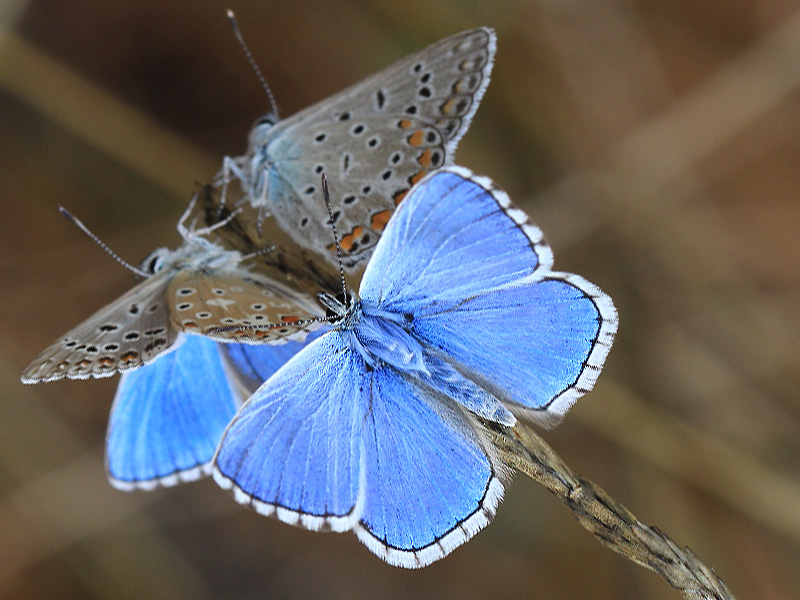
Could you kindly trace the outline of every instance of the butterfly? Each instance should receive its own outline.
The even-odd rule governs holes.
[[[331,239],[328,214],[319,199],[320,176],[324,171],[335,193],[333,217],[343,235],[340,240],[343,265],[350,271],[367,259],[394,210],[415,183],[427,173],[452,163],[456,146],[465,133],[489,82],[497,42],[493,29],[481,28],[451,36],[399,61],[371,77],[284,120],[278,120],[275,110],[261,118],[250,132],[248,153],[236,158],[226,158],[216,181],[224,191],[233,179],[239,180],[249,203],[259,211],[259,224],[269,214],[301,245],[320,254],[338,267],[339,262]]]
[[[220,344],[202,336],[180,333],[173,350],[141,368],[123,373],[112,406],[106,440],[106,469],[109,480],[116,488],[126,491],[137,489],[149,490],[195,480],[210,474],[211,462],[223,432],[244,400],[290,358],[311,341],[323,333],[324,329],[310,333],[305,342],[292,341],[279,345]]]
[[[278,248],[259,249],[248,235],[237,214],[220,212],[211,187],[200,190],[177,226],[185,242],[177,251],[158,249],[141,266],[150,276],[116,301],[94,315],[48,349],[28,368],[22,378],[27,384],[62,378],[105,377],[122,370],[122,377],[113,402],[106,441],[106,464],[109,481],[120,490],[147,489],[190,481],[210,473],[210,462],[224,430],[248,394],[247,387],[263,383],[278,367],[305,345],[302,339],[311,329],[323,325],[314,295],[333,286],[303,256]],[[258,338],[259,345],[219,344],[208,338],[183,332],[203,332],[215,324],[230,327],[276,318],[291,321],[291,328],[277,326]],[[207,227],[187,228],[185,223],[199,199]],[[229,335],[217,332],[216,338],[226,342]]]
[[[184,224],[194,209],[194,200],[179,222],[178,229],[184,241],[177,250],[157,249],[147,258],[139,271],[147,277],[125,294],[91,316],[42,352],[23,372],[22,381],[29,384],[66,378],[79,379],[106,377],[146,365],[173,347],[181,331],[212,335],[220,341],[229,341],[237,335],[234,325],[262,322],[292,322],[292,328],[278,327],[261,331],[259,343],[282,343],[288,339],[303,339],[309,330],[316,328],[322,311],[315,294],[330,287],[314,269],[309,269],[301,258],[294,261],[305,270],[290,274],[283,264],[283,255],[279,250],[264,254],[258,248],[250,255],[208,237],[213,231],[219,233],[236,223],[231,214],[213,226],[196,229]],[[305,323],[307,327],[297,327],[296,323]]]
[[[459,167],[447,167],[425,177],[410,193],[391,218],[365,270],[358,294],[328,301],[334,327],[296,354],[252,395],[226,429],[214,460],[214,479],[239,502],[282,521],[314,530],[353,531],[369,550],[392,565],[415,569],[441,559],[485,527],[492,519],[512,474],[484,433],[483,424],[511,427],[522,417],[550,427],[558,422],[579,397],[593,388],[617,331],[617,314],[611,299],[593,284],[576,275],[552,270],[553,255],[540,230],[489,180]]]

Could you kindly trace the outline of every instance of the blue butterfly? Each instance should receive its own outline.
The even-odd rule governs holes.
[[[180,334],[177,348],[149,364],[123,374],[112,406],[106,441],[106,467],[109,480],[116,488],[124,490],[143,489],[147,490],[198,479],[210,473],[212,459],[223,432],[244,400],[290,358],[324,331],[311,333],[304,342],[288,341],[282,345],[218,344],[208,338],[196,335]]]
[[[365,271],[357,299],[327,302],[337,319],[334,327],[292,358],[250,398],[226,430],[215,457],[214,477],[222,487],[232,488],[236,500],[285,522],[314,530],[353,531],[373,553],[393,565],[416,569],[444,557],[490,523],[512,473],[482,432],[481,421],[513,426],[519,416],[548,426],[558,422],[578,397],[593,388],[617,330],[617,315],[611,299],[597,287],[576,275],[551,271],[553,254],[540,233],[492,182],[455,166],[430,174],[412,190],[391,219]]]

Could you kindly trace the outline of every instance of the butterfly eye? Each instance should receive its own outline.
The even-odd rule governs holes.
[[[161,260],[161,256],[154,256],[150,261],[147,266],[147,271],[151,273],[156,273],[160,266]]]
[[[345,303],[345,296],[341,293],[335,295],[325,292],[321,292],[317,297],[320,302],[326,309],[326,320],[338,319],[344,316],[348,311],[349,307],[355,303],[355,299],[352,294],[348,294],[349,303]]]
[[[267,129],[273,126],[278,121],[272,111],[258,118],[254,124],[254,128]]]
[[[159,248],[151,253],[141,264],[141,269],[151,275],[157,273],[165,266],[169,250],[165,248]]]
[[[347,298],[342,292],[334,296],[322,293],[323,298],[320,299],[326,307],[326,319],[339,319],[349,312],[349,310],[356,302],[354,294],[348,293]]]

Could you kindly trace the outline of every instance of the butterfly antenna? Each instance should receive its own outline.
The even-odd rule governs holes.
[[[228,334],[235,332],[242,334],[235,337],[245,337],[252,340],[259,340],[258,332],[274,329],[284,329],[288,325],[294,327],[304,327],[318,323],[329,323],[334,319],[331,317],[314,317],[307,319],[299,319],[295,321],[287,322],[251,324],[246,326],[238,325],[229,325],[213,327],[209,328],[208,333],[212,335],[217,335]],[[252,335],[247,335],[247,332],[252,332]]]
[[[348,309],[350,308],[350,299],[347,290],[339,240],[336,232],[333,214],[331,206],[327,181],[324,171],[321,176],[321,180],[324,200],[327,208],[333,233],[337,253],[337,257],[339,265],[343,296],[345,304]]]
[[[241,262],[269,254],[273,252],[277,249],[276,245],[272,244],[272,245],[261,248],[260,249],[244,255],[243,254],[240,260],[243,261]]]
[[[261,84],[269,99],[271,107],[271,111],[278,120],[278,108],[274,96],[254,58],[243,38],[233,11],[228,8],[227,15],[235,35],[246,57],[257,76]]]
[[[113,258],[117,263],[139,276],[145,278],[149,277],[149,274],[128,263],[117,254],[97,236],[92,232],[76,217],[63,207],[59,206],[60,213],[69,220]]]

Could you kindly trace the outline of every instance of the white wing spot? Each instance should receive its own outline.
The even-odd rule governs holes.
[[[232,304],[236,304],[235,300],[219,298],[215,298],[207,301],[206,304],[213,306],[217,306],[222,308],[227,311],[228,310],[228,306]]]

